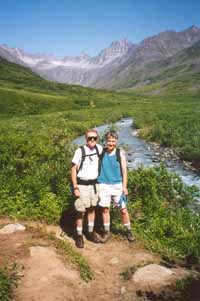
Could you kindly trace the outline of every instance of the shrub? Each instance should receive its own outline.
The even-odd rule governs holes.
[[[200,228],[199,213],[192,210],[192,206],[194,203],[194,198],[197,194],[197,189],[194,187],[188,187],[184,185],[178,175],[168,173],[164,167],[145,169],[141,168],[136,171],[129,173],[129,209],[135,230],[139,236],[147,241],[147,245],[154,250],[164,253],[175,258],[184,259],[191,257],[198,259],[200,258]]]
[[[0,301],[8,301],[12,300],[12,292],[13,286],[17,286],[17,281],[19,277],[18,277],[17,273],[17,269],[16,264],[11,265],[13,266],[6,266],[0,267]]]

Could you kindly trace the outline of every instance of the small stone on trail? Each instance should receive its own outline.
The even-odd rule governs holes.
[[[40,278],[41,281],[46,282],[48,281],[48,278],[44,276],[45,277]]]
[[[111,264],[118,264],[119,262],[118,258],[114,257],[108,262]]]
[[[0,234],[9,234],[13,233],[17,231],[23,231],[25,230],[25,226],[22,225],[18,223],[14,224],[9,224],[5,226],[1,229],[0,230]]]
[[[95,274],[99,275],[103,275],[105,273],[102,271],[95,270]]]
[[[121,295],[125,294],[126,293],[126,289],[123,285],[123,287],[121,287]]]

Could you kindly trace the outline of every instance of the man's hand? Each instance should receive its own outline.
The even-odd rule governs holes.
[[[74,194],[76,197],[80,197],[80,191],[78,187],[76,188],[74,188]]]

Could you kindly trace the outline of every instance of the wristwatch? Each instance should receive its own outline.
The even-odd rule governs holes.
[[[78,187],[76,187],[72,189],[76,190],[80,190],[79,189]]]

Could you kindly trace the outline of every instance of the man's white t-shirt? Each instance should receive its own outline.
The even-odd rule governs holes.
[[[82,166],[81,170],[79,170],[77,175],[80,179],[85,180],[92,180],[97,178],[98,176],[98,174],[99,158],[95,148],[91,149],[88,146],[84,145],[85,153],[86,156]],[[78,166],[79,169],[82,159],[82,153],[81,148],[78,148],[75,152],[74,156],[72,160],[72,163]],[[97,147],[99,151],[99,154],[103,153],[102,152],[102,146],[98,144],[97,143]],[[93,156],[88,156],[88,155],[92,155]]]

